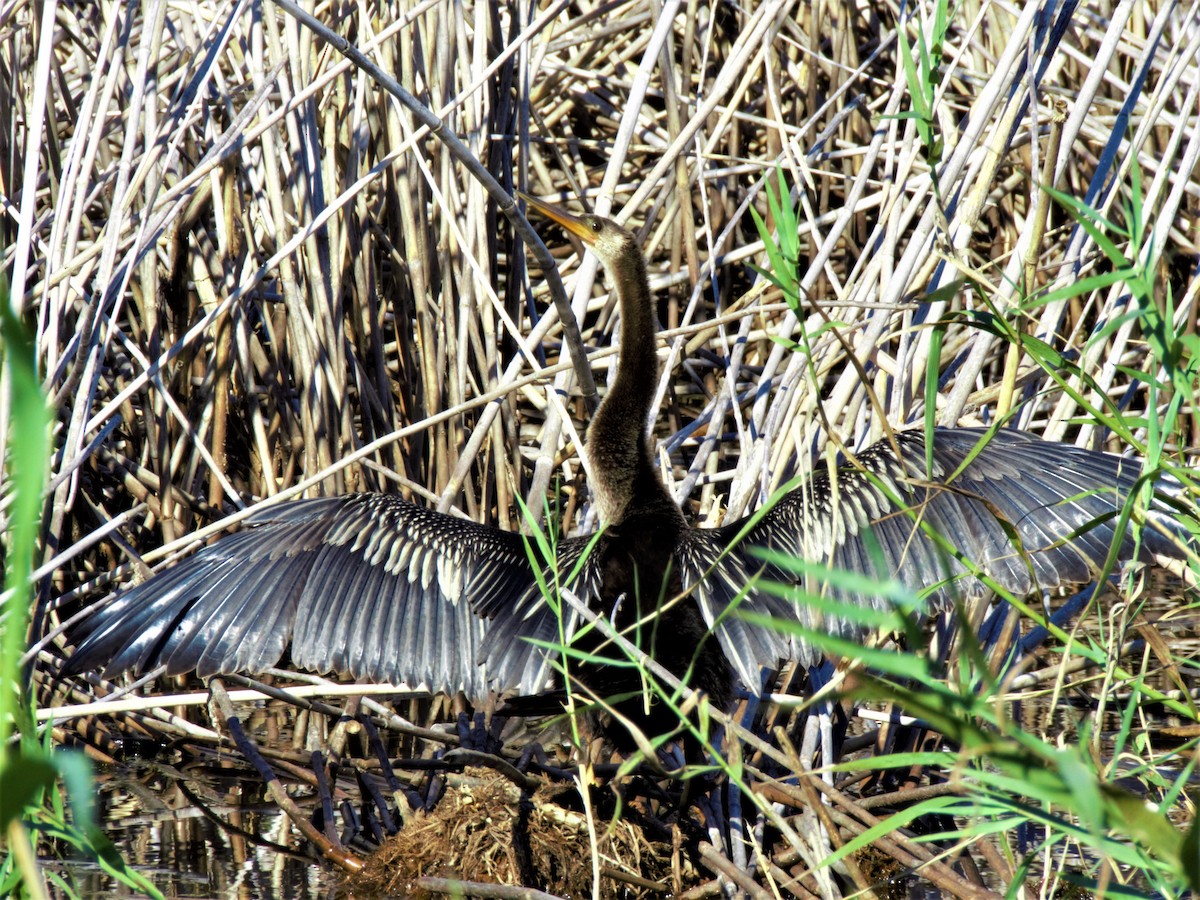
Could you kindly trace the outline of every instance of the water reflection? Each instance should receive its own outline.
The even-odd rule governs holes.
[[[260,787],[239,778],[204,777],[196,771],[182,772],[156,762],[140,760],[120,769],[100,770],[97,774],[97,812],[108,834],[127,862],[170,898],[331,898],[337,895],[338,876],[307,855],[290,822],[272,804],[263,801]],[[69,864],[65,867],[83,896],[91,898],[126,898],[132,895],[94,865]],[[213,814],[227,821],[229,828],[212,821]]]

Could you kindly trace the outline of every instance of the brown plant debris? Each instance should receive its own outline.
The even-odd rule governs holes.
[[[431,877],[506,885],[522,885],[560,896],[592,896],[593,850],[586,816],[559,804],[565,789],[551,785],[525,797],[509,780],[486,769],[467,769],[466,776],[450,789],[431,812],[419,812],[367,859],[363,871],[349,880],[346,886],[356,896],[429,896],[419,880]],[[595,820],[595,852],[600,865],[600,897],[643,897],[678,891],[703,880],[687,861],[668,844],[651,839],[637,823],[621,817],[610,821]]]

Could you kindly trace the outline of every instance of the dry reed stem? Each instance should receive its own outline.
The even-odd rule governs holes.
[[[1128,292],[1102,286],[1019,313],[1020,326],[1080,363],[1063,392],[1036,362],[981,331],[953,324],[934,360],[929,325],[964,309],[1016,310],[1025,291],[1049,292],[1107,268],[1091,238],[1052,204],[1044,233],[1032,223],[1043,196],[1035,173],[1052,170],[1055,186],[1126,226],[1132,166],[1140,167],[1157,297],[1172,292],[1176,325],[1195,330],[1200,223],[1200,6],[1165,2],[1115,5],[1108,20],[1091,8],[971,0],[959,5],[934,87],[940,160],[920,141],[895,34],[898,5],[621,3],[610,8],[554,1],[534,10],[484,4],[326,2],[309,7],[444,120],[504,185],[616,212],[642,235],[668,333],[659,388],[664,474],[691,515],[708,524],[749,511],[796,472],[923,417],[926,372],[942,373],[936,419],[967,424],[989,419],[1008,378],[1020,428],[1116,450],[1086,408],[1112,402],[1132,418],[1147,415],[1145,386],[1129,374],[1146,364],[1146,343],[1133,318],[1098,340],[1095,330],[1127,312]],[[568,530],[592,526],[580,447],[587,421],[538,272],[528,280],[522,249],[479,185],[386,93],[269,2],[35,4],[12,0],[0,20],[0,239],[17,306],[36,319],[40,366],[59,411],[39,587],[45,604],[138,559],[159,560],[230,525],[261,498],[395,487],[483,522],[519,528],[518,496],[539,511],[547,493]],[[780,165],[798,186],[806,304],[797,316],[745,266],[766,261],[747,209],[767,213],[762,181]],[[615,307],[594,269],[549,230],[600,384],[610,364]],[[1175,446],[1200,441],[1200,420],[1189,397]],[[1046,160],[1050,117],[1066,103],[1058,158]],[[931,304],[912,302],[966,275],[976,284]],[[911,43],[932,28],[928,3],[903,25]],[[819,331],[807,356],[776,343]],[[1129,259],[1147,251],[1114,237]]]

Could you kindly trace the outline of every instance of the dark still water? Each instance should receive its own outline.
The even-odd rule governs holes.
[[[333,898],[336,894],[340,876],[308,855],[289,820],[263,798],[261,788],[194,772],[182,773],[154,763],[137,763],[124,770],[97,771],[97,812],[104,829],[130,866],[153,883],[168,898]],[[127,898],[135,895],[96,866],[67,860],[58,871],[74,881],[82,897],[89,898]],[[221,827],[208,814],[217,815],[232,827]]]

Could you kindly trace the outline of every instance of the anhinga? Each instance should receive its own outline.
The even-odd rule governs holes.
[[[574,215],[527,196],[529,205],[579,237],[603,263],[620,299],[621,341],[617,371],[589,427],[586,446],[603,532],[559,540],[553,565],[580,599],[622,628],[641,621],[641,647],[677,676],[692,668],[691,682],[721,708],[730,704],[737,680],[757,692],[761,667],[813,654],[793,637],[721,613],[729,605],[845,634],[853,626],[813,615],[803,606],[756,588],[757,579],[793,579],[764,562],[753,548],[770,549],[900,582],[927,595],[929,609],[983,591],[979,570],[1016,594],[1091,579],[1117,541],[1123,559],[1133,554],[1133,539],[1115,533],[1118,512],[1141,474],[1138,462],[1005,430],[948,429],[935,430],[929,470],[923,433],[898,433],[840,462],[834,491],[828,471],[818,471],[752,524],[744,520],[705,530],[690,527],[658,475],[647,430],[658,376],[654,311],[642,253],[631,233],[607,218]],[[122,595],[83,624],[67,673],[103,668],[106,675],[165,666],[168,674],[254,672],[275,665],[289,645],[295,666],[354,678],[407,683],[482,699],[490,691],[534,695],[553,687],[557,676],[542,643],[559,641],[559,623],[539,587],[525,537],[430,511],[394,496],[365,493],[279,504],[247,518],[242,529]],[[629,667],[584,667],[580,678],[600,697],[637,692],[639,675]],[[1175,554],[1175,544],[1158,530],[1147,528],[1142,552]],[[643,713],[639,699],[620,704],[633,719],[651,728],[675,724]],[[980,569],[972,573],[927,532],[939,533]],[[579,617],[563,605],[567,635],[579,628]],[[860,605],[880,605],[876,596],[842,596]]]

